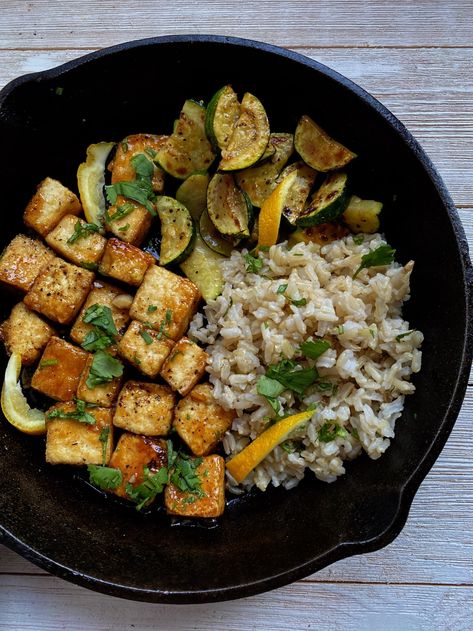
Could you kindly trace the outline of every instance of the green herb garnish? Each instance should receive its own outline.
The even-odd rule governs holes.
[[[118,231],[123,233],[127,231],[129,229],[130,225],[128,222],[127,224],[119,228],[118,227]]]
[[[284,294],[288,286],[288,284],[280,284],[278,288],[276,293],[279,294]]]
[[[149,305],[146,312],[151,313],[156,311],[158,307],[155,305]]]
[[[105,466],[106,462],[107,447],[109,438],[110,431],[110,427],[106,426],[101,429],[99,437],[99,440],[102,444],[102,465]]]
[[[328,421],[318,430],[318,440],[321,442],[330,442],[338,437],[345,438],[349,433],[342,427],[339,424]]]
[[[361,263],[359,267],[356,271],[353,277],[355,279],[361,270],[370,267],[382,266],[391,264],[394,260],[396,250],[392,248],[387,244],[384,244],[362,256]]]
[[[91,425],[95,425],[96,421],[95,417],[93,415],[86,411],[86,403],[81,400],[76,400],[76,410],[71,412],[66,412],[59,408],[54,409],[47,414],[48,419],[52,419],[56,418],[61,419],[69,419],[76,420],[79,422]]]
[[[155,199],[155,196],[151,186],[146,186],[143,181],[133,181],[118,182],[111,185],[105,186],[105,190],[107,198],[110,204],[115,205],[117,198],[120,195],[137,202],[145,207],[151,215],[155,216],[156,212],[151,201]],[[110,219],[111,221],[118,219],[115,213]],[[120,216],[123,217],[124,213]]]
[[[152,148],[150,147],[146,147],[144,150],[147,155],[152,159],[153,159],[157,156],[157,152]]]
[[[59,360],[57,359],[46,359],[41,361],[40,360],[39,368],[41,369],[43,368],[57,365],[59,362]]]
[[[73,234],[67,239],[67,244],[72,244],[79,240],[88,236],[93,233],[96,233],[100,231],[100,227],[93,223],[85,223],[78,219],[75,225]]]
[[[153,339],[151,335],[145,329],[141,329],[140,331],[140,335],[147,345],[151,345],[153,343]]]
[[[64,91],[64,88],[60,86],[57,86],[55,89],[55,94],[59,96],[62,96]]]
[[[116,488],[122,484],[123,478],[121,470],[104,466],[94,465],[88,465],[89,478],[89,482],[95,486],[103,490],[110,490]]]
[[[271,379],[275,380],[287,388],[301,395],[318,379],[318,374],[316,368],[300,368],[295,361],[286,359],[275,365],[269,366],[266,372],[266,376]]]
[[[364,241],[364,235],[362,234],[355,234],[357,235],[353,235],[352,239],[356,246],[357,245],[361,245]]]
[[[114,338],[107,334],[102,333],[98,328],[94,328],[92,331],[88,331],[81,345],[84,349],[90,352],[94,352],[100,350],[104,350],[114,344]]]
[[[80,264],[81,267],[88,270],[92,271],[96,271],[98,268],[98,264],[94,262],[88,261],[82,261]]]
[[[129,481],[127,484],[125,489],[129,498],[137,503],[136,510],[140,510],[146,505],[152,502],[158,494],[162,493],[164,486],[168,481],[168,467],[162,467],[153,474],[148,467],[144,467],[144,481],[134,487]]]
[[[407,331],[396,336],[396,340],[399,341],[400,341],[405,337],[409,335],[415,331],[415,329],[414,329]]]
[[[118,206],[117,206],[113,215],[108,214],[107,212],[106,219],[108,223],[119,220],[128,215],[136,209],[135,205],[130,202],[126,202]],[[126,225],[129,227],[129,224]]]
[[[87,309],[83,317],[83,323],[90,324],[102,330],[106,333],[112,336],[117,335],[118,332],[114,321],[111,308],[107,306],[99,304],[95,304]]]
[[[197,469],[203,461],[203,457],[192,457],[180,452],[174,460],[173,467],[170,477],[170,481],[180,490],[183,492],[189,493],[197,497],[204,497],[205,495],[202,489],[201,480],[196,471]]]
[[[167,333],[163,330],[166,328],[171,324],[172,320],[172,311],[171,309],[167,309],[164,317],[160,324],[157,336],[157,339],[161,339],[163,335],[167,337]],[[151,324],[150,327],[152,326]]]
[[[257,381],[257,393],[265,397],[276,414],[279,414],[280,408],[280,403],[277,397],[285,390],[285,386],[278,381],[270,378],[262,374]]]
[[[263,265],[263,261],[259,257],[255,257],[248,253],[243,256],[245,261],[246,271],[252,273],[258,273],[262,269]]]
[[[93,388],[98,385],[110,382],[115,378],[121,377],[123,373],[124,367],[122,363],[108,353],[102,350],[100,350],[95,353],[86,382],[87,388]]]
[[[300,306],[304,306],[307,304],[307,300],[304,298],[302,298],[298,300],[291,300],[291,304],[298,307]]]
[[[331,347],[331,343],[329,341],[321,339],[316,340],[307,340],[300,345],[300,350],[305,357],[315,360],[317,359]]]

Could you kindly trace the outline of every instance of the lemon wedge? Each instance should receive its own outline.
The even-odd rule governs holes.
[[[114,143],[101,142],[88,146],[86,154],[86,162],[80,164],[77,173],[78,187],[81,201],[85,216],[89,223],[93,223],[103,228],[104,224],[104,215],[106,205],[103,190],[105,179],[105,169],[106,161],[110,152],[114,146]]]
[[[286,439],[291,432],[310,419],[315,411],[311,409],[288,417],[281,420],[266,430],[233,458],[225,464],[227,469],[237,482],[241,483],[246,477],[275,447]]]
[[[282,213],[290,191],[297,177],[297,169],[287,175],[278,185],[267,199],[263,202],[260,213],[258,226],[259,230],[258,235],[258,247],[269,247],[276,244],[277,240]]]
[[[1,408],[8,422],[21,432],[33,435],[44,434],[46,431],[45,414],[40,410],[30,407],[22,391],[20,383],[18,381],[21,368],[21,356],[17,353],[13,353],[10,358],[6,370],[1,395]]]

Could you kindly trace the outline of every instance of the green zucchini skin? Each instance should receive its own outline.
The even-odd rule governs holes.
[[[248,198],[238,187],[232,174],[228,173],[217,173],[212,177],[207,190],[207,209],[211,220],[215,227],[221,234],[236,237],[248,237],[250,233],[251,203]]]
[[[302,227],[309,227],[333,221],[342,215],[348,205],[350,198],[347,175],[343,172],[336,172],[328,175],[320,187],[314,194],[309,205],[300,213],[296,221],[296,225]]]
[[[222,291],[224,283],[221,265],[225,258],[208,247],[199,235],[197,235],[194,248],[186,260],[179,265],[181,269],[187,277],[196,284],[200,291],[204,300],[208,302],[215,299]]]
[[[167,196],[159,196],[156,205],[161,224],[161,232],[160,265],[164,266],[179,263],[186,259],[190,254],[194,246],[196,235],[196,226],[187,208],[176,200]]]
[[[225,257],[229,257],[240,239],[236,238],[224,238],[220,232],[215,227],[209,216],[207,210],[204,210],[200,217],[199,224],[199,230],[201,238],[210,249]]]
[[[213,147],[223,149],[228,145],[231,136],[240,114],[240,104],[237,96],[230,85],[226,85],[217,91],[211,99],[207,107],[205,122],[205,132]]]
[[[173,131],[156,155],[155,160],[164,171],[178,179],[185,179],[195,172],[205,173],[216,157],[214,152],[205,132],[206,109],[198,102],[188,99],[184,104],[179,117],[175,122]]]
[[[207,191],[209,180],[210,179],[208,174],[193,174],[188,177],[178,188],[176,192],[176,200],[183,204],[189,211],[193,219],[198,222],[203,211],[205,210],[207,201]]]

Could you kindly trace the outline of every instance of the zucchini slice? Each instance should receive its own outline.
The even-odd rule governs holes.
[[[253,165],[263,156],[269,140],[270,132],[269,124],[265,109],[259,100],[250,93],[245,93],[241,105],[241,111],[227,146],[222,149],[219,170],[224,171],[231,171],[243,169]]]
[[[356,154],[352,152],[332,138],[308,116],[304,114],[301,118],[297,126],[295,134],[295,148],[306,164],[318,171],[326,172],[343,167],[356,157]]]
[[[205,133],[205,122],[206,110],[201,104],[191,100],[186,100],[180,114],[179,119],[175,122],[173,132],[156,154],[155,160],[167,173],[179,179],[185,179],[194,172],[205,172],[214,160],[215,156],[210,142]]]
[[[209,248],[197,234],[194,248],[186,260],[181,263],[180,267],[186,276],[196,284],[206,302],[215,299],[222,291],[224,283],[221,265],[225,258]]]
[[[205,125],[205,130],[207,135],[213,146],[222,149],[227,147],[236,124],[240,115],[240,105],[237,95],[229,84],[222,88],[213,96],[208,105],[206,114]]]
[[[228,173],[217,173],[212,177],[207,190],[207,209],[211,220],[219,232],[224,235],[243,237],[249,236],[250,232],[249,226],[250,222],[252,208],[251,203],[245,193],[238,188],[235,182],[233,175]]]
[[[349,232],[347,228],[342,223],[325,223],[316,226],[310,227],[304,229],[300,228],[296,229],[290,236],[288,240],[288,246],[291,247],[301,242],[308,243],[314,242],[320,245],[324,245],[331,242],[345,237]]]
[[[260,207],[264,201],[272,192],[276,188],[278,176],[288,161],[294,150],[293,135],[285,133],[274,133],[270,135],[268,146],[274,148],[274,153],[266,162],[240,172],[235,175],[236,181],[239,187],[246,192],[252,204],[257,207]]]
[[[84,212],[86,218],[89,223],[93,223],[100,227],[100,232],[104,233],[106,203],[104,195],[105,173],[106,162],[109,155],[116,143],[101,142],[88,146],[86,153],[86,161],[78,166],[77,176],[78,186],[81,202]]]
[[[379,215],[383,206],[381,202],[370,200],[363,200],[356,196],[351,196],[348,206],[343,214],[343,218],[346,224],[353,233],[366,233],[371,234],[377,232],[380,226]]]
[[[303,162],[303,160],[290,165],[283,170],[278,179],[278,182],[284,179],[284,177],[293,171],[297,171],[297,177],[288,194],[283,212],[284,217],[292,224],[295,225],[297,218],[304,208],[318,173]]]
[[[176,192],[176,199],[185,206],[189,211],[194,220],[198,221],[202,213],[206,207],[207,199],[207,190],[209,182],[209,174],[193,174],[186,179],[179,187]]]
[[[180,262],[187,258],[191,252],[194,244],[196,234],[196,230],[194,222],[187,208],[176,200],[170,197],[164,196],[158,197],[156,206],[161,223],[161,237],[160,258],[159,262],[162,266]]]
[[[239,239],[224,238],[220,232],[215,227],[209,216],[207,210],[204,210],[200,217],[199,226],[200,235],[203,240],[210,249],[226,257],[229,257]]]
[[[328,175],[319,189],[313,195],[310,203],[299,215],[295,224],[302,227],[313,226],[333,221],[343,214],[349,202],[349,196],[347,184],[347,175],[343,172],[336,172]]]

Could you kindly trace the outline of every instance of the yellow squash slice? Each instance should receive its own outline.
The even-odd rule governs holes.
[[[88,146],[86,154],[86,162],[80,164],[77,173],[78,187],[81,201],[85,216],[88,222],[98,225],[104,232],[104,216],[106,205],[103,190],[105,179],[105,168],[107,159],[115,143],[101,142]]]

